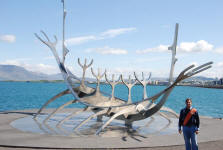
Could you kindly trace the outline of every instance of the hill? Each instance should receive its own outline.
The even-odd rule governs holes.
[[[29,71],[22,67],[14,65],[0,65],[0,80],[5,80],[22,81],[28,81],[45,80],[63,80],[61,75],[60,73],[56,74],[49,75],[47,74],[35,72]],[[209,81],[214,80],[213,78],[209,78],[201,76],[195,76],[185,80],[188,81],[194,80],[198,81]],[[152,81],[153,80],[167,81],[169,79],[165,78],[162,78],[152,77]],[[91,81],[97,81],[93,78],[86,78],[86,80]]]
[[[59,74],[49,75],[42,73],[35,72],[29,71],[22,67],[14,65],[0,65],[0,80],[7,80],[22,81],[26,81],[43,80],[61,80],[62,78],[63,77]]]

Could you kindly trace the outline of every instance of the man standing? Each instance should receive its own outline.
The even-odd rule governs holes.
[[[198,150],[197,137],[196,135],[199,133],[199,126],[200,122],[198,113],[196,109],[194,108],[192,108],[192,100],[189,98],[187,98],[185,102],[186,106],[186,107],[181,110],[179,120],[179,125],[178,123],[179,128],[179,132],[181,135],[182,131],[181,126],[183,126],[183,132],[185,143],[186,150]]]

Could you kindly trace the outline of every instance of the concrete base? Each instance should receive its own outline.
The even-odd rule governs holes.
[[[26,131],[22,131],[15,128],[11,125],[13,121],[26,117],[31,116],[38,110],[24,110],[22,111],[16,111],[4,112],[0,113],[0,146],[30,147],[35,148],[96,148],[134,148],[157,147],[164,146],[183,145],[184,143],[183,136],[178,134],[177,132],[172,132],[168,134],[154,134],[155,132],[151,133],[139,134],[126,134],[125,132],[117,134],[117,131],[124,131],[122,130],[106,130],[101,136],[97,136],[93,134],[82,136],[80,135],[72,137],[59,134],[33,133]],[[200,133],[198,136],[198,142],[205,142],[212,141],[223,140],[223,131],[222,129],[223,125],[223,121],[218,119],[209,118],[201,117]],[[63,111],[67,112],[74,111],[74,109],[66,109]],[[47,114],[53,110],[46,110]],[[177,126],[175,128],[177,131]]]

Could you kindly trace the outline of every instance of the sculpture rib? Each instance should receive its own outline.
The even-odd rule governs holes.
[[[145,100],[148,96],[147,97],[146,85],[148,84],[149,80],[151,77],[151,72],[149,76],[148,81],[146,81],[146,78],[145,80],[144,75],[142,71],[142,81],[139,80],[135,72],[134,73],[135,78],[143,87],[144,91],[144,95],[143,96],[145,97],[143,97]]]
[[[78,58],[78,63],[80,67],[81,67],[83,71],[82,75],[81,86],[86,87],[84,82],[85,80],[85,75],[87,68],[88,68],[92,65],[93,61],[93,58],[91,61],[87,66],[86,62],[87,64],[87,60],[85,58],[85,63],[82,65],[80,61],[80,58]]]
[[[129,75],[129,83],[125,82],[123,79],[122,75],[120,76],[121,78],[121,80],[128,89],[128,99],[127,104],[131,104],[132,103],[131,96],[131,90],[133,86],[137,83],[136,81],[133,83],[131,83],[131,78]]]
[[[111,87],[112,89],[111,100],[114,100],[114,94],[115,86],[120,83],[119,79],[120,80],[119,78],[116,82],[114,79],[114,74],[112,74],[112,81],[110,82],[107,77],[107,75],[105,72],[105,78],[108,83]]]

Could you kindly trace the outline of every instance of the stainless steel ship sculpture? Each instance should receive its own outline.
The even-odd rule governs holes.
[[[169,121],[168,126],[171,122],[171,119],[160,110],[169,112],[178,118],[178,114],[171,109],[164,106],[165,102],[167,101],[168,97],[175,86],[181,81],[192,76],[210,68],[211,68],[212,61],[204,64],[198,67],[194,68],[194,65],[189,66],[180,73],[173,82],[173,77],[174,67],[177,60],[176,57],[177,42],[178,30],[178,24],[176,24],[175,31],[175,35],[173,44],[168,48],[172,53],[172,58],[169,79],[169,83],[167,87],[162,91],[150,97],[147,96],[146,88],[149,81],[145,79],[142,72],[142,81],[138,78],[136,73],[134,73],[135,80],[133,81],[129,76],[129,80],[124,80],[122,75],[120,75],[119,80],[115,81],[114,79],[114,75],[112,75],[112,80],[109,80],[105,70],[102,74],[98,68],[97,75],[92,67],[91,69],[92,75],[96,78],[97,82],[96,84],[96,88],[89,86],[89,82],[85,80],[85,76],[86,70],[92,65],[93,61],[92,59],[88,65],[87,60],[82,64],[80,59],[78,57],[78,63],[83,71],[82,78],[79,78],[75,75],[67,68],[65,64],[66,54],[69,52],[65,45],[65,24],[66,12],[64,8],[64,1],[62,1],[63,5],[63,30],[62,53],[62,60],[58,55],[56,47],[58,41],[56,36],[54,36],[55,42],[50,41],[49,37],[42,31],[41,31],[46,41],[37,34],[34,35],[42,42],[49,47],[53,54],[55,58],[68,89],[59,93],[46,102],[38,111],[34,117],[35,118],[39,115],[48,104],[54,101],[58,98],[67,94],[72,94],[74,98],[66,103],[60,106],[56,109],[44,119],[43,124],[47,125],[48,121],[56,115],[60,110],[69,105],[75,103],[81,103],[85,106],[81,111],[76,111],[65,117],[58,122],[56,126],[58,128],[72,117],[73,117],[86,111],[90,111],[94,113],[85,119],[72,130],[77,132],[79,128],[85,124],[93,118],[97,118],[98,123],[102,121],[104,116],[109,118],[103,125],[96,130],[95,134],[99,134],[103,130],[115,119],[124,121],[126,128],[131,129],[133,122],[145,119],[152,116],[156,113],[158,113]],[[140,101],[132,102],[131,97],[131,88],[137,83],[141,84],[144,89],[143,97]],[[114,96],[115,90],[115,86],[119,84],[124,84],[128,89],[128,100],[126,101],[120,98]],[[112,92],[108,93],[105,91],[100,91],[100,86],[101,80],[105,75],[105,81],[110,85]]]

